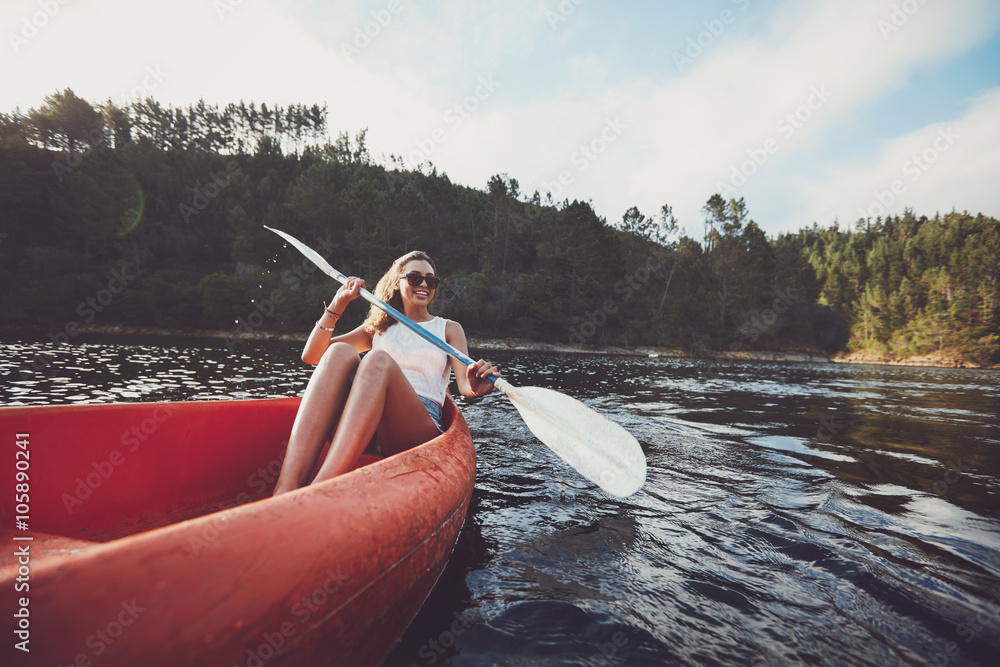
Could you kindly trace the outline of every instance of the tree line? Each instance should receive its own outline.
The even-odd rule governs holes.
[[[700,240],[681,235],[669,204],[649,216],[634,207],[612,222],[597,215],[589,203],[522,193],[515,177],[497,173],[481,189],[458,185],[429,163],[407,171],[396,156],[376,160],[368,153],[365,130],[326,141],[326,106],[231,104],[222,109],[201,103],[177,110],[146,99],[121,108],[110,102],[96,107],[67,90],[47,97],[40,108],[0,115],[0,280],[0,316],[5,322],[60,330],[71,323],[305,333],[337,286],[263,227],[283,229],[317,249],[342,271],[359,275],[373,285],[394,257],[416,247],[436,257],[442,277],[437,312],[460,321],[472,333],[584,345],[659,345],[685,348],[694,353],[760,349],[867,350],[892,357],[941,351],[976,362],[1000,363],[999,223],[994,218],[955,212],[930,218],[907,211],[902,216],[861,220],[851,229],[813,226],[769,238],[751,217],[746,201],[713,195],[703,207],[705,234]],[[362,307],[344,317],[347,324],[360,323]]]

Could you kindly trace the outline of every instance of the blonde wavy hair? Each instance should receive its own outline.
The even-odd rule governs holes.
[[[373,293],[377,297],[403,313],[404,308],[402,298],[398,286],[398,280],[403,276],[402,270],[409,261],[422,260],[428,262],[437,274],[436,264],[427,253],[420,251],[411,251],[395,260],[389,269],[379,280]],[[373,335],[384,333],[391,325],[396,324],[396,320],[376,306],[372,305],[363,324],[367,332]]]

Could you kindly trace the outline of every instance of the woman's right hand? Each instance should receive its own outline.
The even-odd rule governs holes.
[[[351,276],[348,278],[346,283],[339,288],[331,304],[331,309],[341,315],[348,304],[360,295],[360,290],[365,287],[365,281],[361,278]]]

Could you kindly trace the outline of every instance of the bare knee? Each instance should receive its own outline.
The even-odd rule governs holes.
[[[372,350],[361,360],[358,372],[359,376],[369,377],[370,376],[383,376],[397,363],[389,354],[382,350]]]

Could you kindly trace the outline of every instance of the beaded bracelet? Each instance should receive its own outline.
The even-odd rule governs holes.
[[[334,311],[330,310],[325,301],[322,303],[324,304],[324,308],[327,314],[333,318],[338,320],[341,316],[341,314],[339,314]]]
[[[325,331],[331,332],[335,331],[333,327],[327,327],[323,326],[320,322],[320,320],[317,320],[315,326]]]

